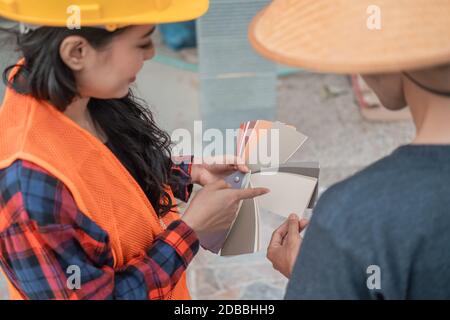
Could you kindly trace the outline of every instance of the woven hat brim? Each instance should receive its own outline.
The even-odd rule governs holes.
[[[276,0],[255,17],[251,24],[249,31],[250,42],[259,53],[272,60],[285,64],[320,72],[341,73],[349,74],[356,73],[368,74],[414,70],[450,62],[450,0],[377,0],[381,15],[381,29],[370,29],[367,23],[369,18],[368,9],[374,1],[369,0]]]

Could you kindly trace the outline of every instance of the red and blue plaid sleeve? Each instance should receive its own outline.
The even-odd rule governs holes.
[[[146,253],[134,259],[121,269],[114,269],[111,246],[107,233],[80,211],[68,189],[58,180],[34,164],[19,160],[6,169],[0,171],[0,266],[7,277],[26,299],[165,299],[170,297],[171,291],[197,252],[199,245],[195,232],[182,221],[177,221],[168,226],[167,230],[158,236]],[[70,282],[78,271],[79,281]]]
[[[170,186],[172,190],[175,197],[183,201],[183,202],[187,202],[189,199],[193,189],[193,186],[191,176],[192,164],[193,156],[185,156],[181,157],[174,157],[173,161],[174,161],[172,168],[172,175],[177,176],[179,181],[176,185],[172,184]]]

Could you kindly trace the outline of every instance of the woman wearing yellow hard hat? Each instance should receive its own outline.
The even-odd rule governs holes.
[[[409,104],[417,131],[413,142],[396,150],[390,155],[326,191],[319,200],[302,242],[298,232],[307,224],[294,215],[275,231],[267,255],[276,268],[290,278],[286,298],[291,299],[450,299],[450,183],[450,0],[373,1],[369,0],[275,0],[255,18],[250,29],[250,39],[256,50],[266,57],[280,62],[321,72],[350,74],[359,73],[363,76],[387,108],[397,110]]]
[[[245,171],[246,167],[235,162],[221,165],[191,164],[187,160],[176,164],[171,160],[169,136],[157,127],[145,103],[133,96],[130,86],[145,61],[153,58],[154,50],[150,37],[157,23],[173,22],[194,19],[205,13],[208,7],[208,0],[148,0],[144,1],[92,0],[64,1],[0,0],[0,16],[22,23],[17,45],[24,57],[17,64],[4,71],[4,79],[8,86],[0,114],[0,267],[8,281],[12,299],[190,299],[184,272],[199,248],[198,232],[227,229],[233,220],[240,200],[266,193],[265,189],[232,190],[221,178],[233,170]],[[174,196],[188,200],[193,182],[205,186],[195,197],[180,220]]]

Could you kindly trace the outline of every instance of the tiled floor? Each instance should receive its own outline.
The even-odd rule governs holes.
[[[278,119],[296,126],[301,131],[311,137],[302,149],[294,156],[292,160],[319,161],[322,168],[320,184],[322,188],[350,175],[364,166],[386,155],[398,146],[407,142],[412,138],[414,131],[410,122],[383,123],[369,123],[362,120],[354,102],[348,79],[341,76],[309,74],[300,74],[281,79],[279,85]],[[283,220],[277,216],[267,213],[262,215],[262,224],[261,229],[263,250],[256,254],[230,258],[217,257],[202,250],[189,268],[189,283],[193,297],[199,299],[279,299],[283,297],[286,281],[283,277],[272,269],[271,265],[265,258],[265,248],[271,233]],[[195,74],[150,62],[145,67],[138,80],[139,91],[156,110],[156,117],[161,125],[170,132],[177,128],[186,128],[192,130],[194,120],[199,120],[198,95],[198,81]],[[5,56],[11,56],[11,52],[1,48],[0,53],[0,62],[1,70],[5,65]],[[0,280],[0,299],[6,298],[4,282]],[[3,92],[0,84],[0,98]]]

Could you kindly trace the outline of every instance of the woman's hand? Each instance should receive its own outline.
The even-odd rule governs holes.
[[[186,223],[197,233],[201,233],[205,231],[212,232],[227,230],[231,225],[235,219],[240,201],[244,199],[250,199],[268,193],[269,189],[263,188],[233,189],[223,180],[219,180],[206,186],[198,192],[192,200],[190,204],[182,218],[182,220]]]
[[[300,220],[297,215],[291,214],[287,220],[277,229],[274,232],[267,251],[267,257],[272,263],[274,268],[288,278],[290,277],[302,243],[302,239],[300,233],[308,225],[308,220],[304,219]]]
[[[191,176],[192,182],[204,186],[213,183],[224,178],[234,172],[238,170],[244,173],[250,172],[248,168],[241,159],[235,156],[219,156],[217,157],[209,158],[204,160],[201,164],[196,164],[195,158],[191,171]]]

